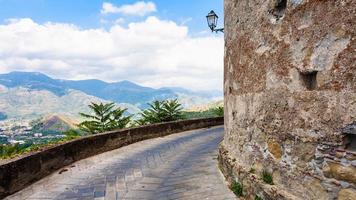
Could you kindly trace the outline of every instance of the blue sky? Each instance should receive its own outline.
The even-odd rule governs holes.
[[[99,0],[0,0],[0,73],[6,73],[12,71],[29,71],[42,72],[55,78],[76,80],[83,79],[97,79],[112,82],[127,80],[151,87],[182,87],[194,90],[222,90],[223,80],[223,63],[224,45],[223,34],[214,34],[209,31],[205,16],[213,8],[222,20],[223,16],[223,0],[116,0],[105,1]],[[221,20],[218,26],[223,26]]]
[[[112,16],[103,16],[100,12],[103,2],[109,2],[115,5],[133,4],[138,1],[132,0],[112,0],[108,1],[98,0],[0,0],[0,20],[3,21],[10,18],[30,18],[39,23],[43,23],[48,21],[74,24],[84,28],[93,28],[105,26],[100,21],[103,19],[112,19],[116,17],[125,17],[125,16],[119,14]],[[185,23],[190,29],[192,34],[203,31],[207,29],[205,18],[206,15],[212,8],[223,17],[223,0],[153,0],[158,10],[153,14],[162,19],[172,20],[178,23]],[[130,22],[139,20],[143,17],[128,17]],[[219,25],[222,25],[221,20]]]

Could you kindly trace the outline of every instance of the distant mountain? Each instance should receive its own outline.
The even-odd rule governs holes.
[[[73,89],[81,91],[93,96],[94,96],[110,101],[128,103],[135,105],[139,107],[144,108],[148,102],[155,100],[160,100],[170,98],[177,98],[178,96],[174,91],[166,89],[155,89],[147,87],[144,87],[128,81],[125,81],[113,83],[108,83],[98,80],[86,80],[82,81],[63,81],[67,87]]]
[[[65,95],[66,91],[66,87],[61,81],[53,79],[43,74],[34,72],[10,72],[12,73],[4,74],[0,74],[0,84],[9,88],[20,87],[22,87],[37,90],[47,90],[59,96]]]
[[[30,119],[35,119],[54,114],[56,115],[67,116],[74,119],[80,119],[79,112],[90,112],[88,105],[92,102],[107,102],[107,101],[76,90],[68,90],[65,95],[59,96],[47,90],[35,90],[22,87],[17,87],[13,88],[9,88],[0,92],[0,111],[4,114],[6,114],[8,119],[12,119],[16,118],[29,120]],[[124,108],[128,108],[128,113],[133,114],[140,112],[140,109],[130,104],[120,103],[117,105]]]
[[[200,91],[194,91],[188,90],[184,88],[178,87],[164,87],[160,89],[164,90],[163,89],[172,91],[177,94],[183,94],[187,95],[196,96],[204,98],[220,98],[220,100],[223,96],[223,92],[218,90]]]
[[[148,87],[144,87],[128,81],[124,81],[112,83],[108,83],[100,80],[84,80],[78,81],[53,79],[43,74],[35,72],[12,72],[7,74],[0,74],[0,85],[4,85],[8,88],[16,88],[20,87],[38,91],[44,90],[52,93],[59,97],[68,95],[70,90],[75,90],[80,91],[88,95],[97,97],[101,99],[118,103],[125,103],[132,104],[142,109],[147,107],[147,103],[151,102],[154,100],[159,100],[173,98],[177,98],[187,107],[197,104],[205,103],[217,98],[222,97],[222,92],[218,91],[200,92],[195,92],[182,88],[168,87],[157,89]],[[0,92],[5,89],[0,87]]]

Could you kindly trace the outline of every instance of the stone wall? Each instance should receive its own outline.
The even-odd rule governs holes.
[[[202,119],[179,121],[167,123],[157,124],[141,127],[116,131],[85,137],[38,152],[15,159],[11,160],[3,161],[0,164],[0,199],[24,188],[28,186],[32,183],[50,174],[59,169],[76,161],[111,150],[140,141],[153,138],[160,137],[179,132],[196,129],[219,125],[222,125],[224,121],[223,118],[209,118],[205,119]]]
[[[245,199],[254,199],[256,195],[266,199],[356,199],[356,39],[356,0],[225,0],[225,137],[220,149],[220,160],[221,168],[229,181],[236,180],[243,185]],[[272,175],[274,184],[267,184],[260,178],[263,171]]]

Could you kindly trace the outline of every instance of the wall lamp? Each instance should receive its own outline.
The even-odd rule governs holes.
[[[209,12],[207,16],[206,15],[208,25],[212,32],[216,32],[216,33],[220,32],[224,33],[224,28],[218,28],[220,29],[215,28],[217,27],[218,18],[219,18],[217,14],[212,10],[211,9],[210,14]]]

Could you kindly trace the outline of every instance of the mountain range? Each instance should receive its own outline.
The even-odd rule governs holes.
[[[83,112],[87,111],[87,105],[91,102],[115,102],[120,106],[128,109],[129,113],[134,114],[143,109],[147,108],[147,104],[155,100],[160,100],[173,98],[177,98],[186,108],[197,105],[203,104],[223,97],[221,91],[191,91],[187,89],[174,87],[165,87],[157,89],[141,86],[129,81],[125,81],[110,83],[95,79],[74,81],[75,80],[68,80],[54,79],[44,74],[36,72],[13,72],[5,74],[0,74],[0,113],[4,116],[11,118],[21,117],[26,118],[31,117],[31,118],[48,114],[64,114],[68,116],[77,116],[78,112]]]

